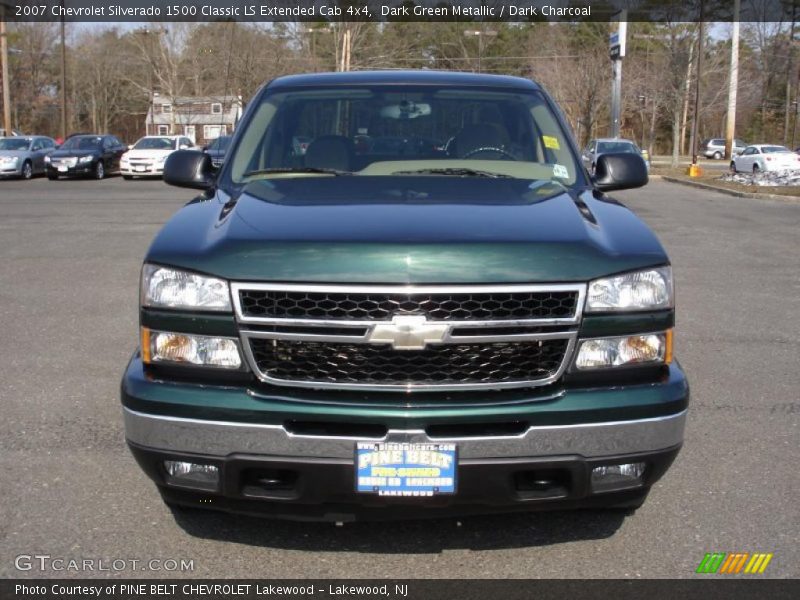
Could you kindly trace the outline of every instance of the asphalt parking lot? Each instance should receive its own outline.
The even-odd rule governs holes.
[[[155,181],[48,181],[40,178],[29,182],[0,180],[0,314],[2,318],[0,384],[0,577],[75,577],[94,573],[15,569],[16,556],[42,554],[69,559],[192,559],[195,569],[185,572],[125,570],[99,573],[95,576],[292,577],[441,577],[445,578],[614,577],[691,577],[705,552],[774,552],[766,577],[800,577],[800,426],[800,204],[730,197],[655,180],[642,189],[617,194],[657,231],[673,260],[678,300],[677,355],[689,375],[693,395],[684,449],[642,509],[629,517],[617,512],[558,512],[397,523],[332,525],[280,522],[194,511],[172,515],[124,446],[118,387],[122,371],[136,344],[138,275],[143,254],[160,225],[192,194]]]

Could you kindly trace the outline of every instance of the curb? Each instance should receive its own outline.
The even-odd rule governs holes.
[[[661,175],[650,175],[651,178],[659,178],[666,181],[709,191],[713,191],[736,197],[742,198],[768,200],[774,200],[792,203],[800,203],[800,197],[781,195],[746,192],[742,192],[695,181],[690,181],[671,176]]]

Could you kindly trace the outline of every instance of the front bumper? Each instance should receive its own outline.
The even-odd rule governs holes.
[[[164,165],[149,164],[145,165],[122,165],[120,171],[123,176],[135,176],[144,177],[163,176]]]
[[[80,163],[73,167],[67,167],[66,171],[61,170],[50,165],[47,164],[46,171],[49,176],[57,176],[66,177],[83,176],[92,174],[94,169],[94,162],[88,163]]]
[[[13,167],[7,164],[0,164],[0,177],[20,177],[22,173],[22,162],[18,161]]]
[[[421,402],[418,406],[359,402],[354,399],[327,402],[311,393],[273,389],[272,394],[257,388],[160,381],[145,372],[137,355],[129,365],[121,387],[127,441],[135,457],[170,503],[281,517],[343,521],[358,518],[392,518],[492,511],[617,506],[641,496],[667,470],[682,444],[689,394],[688,385],[677,363],[658,382],[606,387],[562,387],[556,390],[527,390],[511,394],[483,393],[484,400]],[[356,441],[455,443],[458,449],[457,494],[427,498],[390,498],[356,493],[354,460]],[[163,460],[180,460],[217,465],[222,480],[216,491],[193,489],[168,483]],[[633,488],[593,493],[590,484],[591,469],[597,465],[646,462],[644,479]],[[545,473],[554,483],[544,489],[528,489],[519,482]],[[286,478],[276,489],[260,487],[254,480]]]

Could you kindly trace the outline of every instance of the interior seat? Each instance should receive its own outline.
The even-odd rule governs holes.
[[[305,166],[314,168],[352,171],[355,149],[351,139],[343,136],[335,135],[324,135],[313,140],[308,146],[305,155]]]

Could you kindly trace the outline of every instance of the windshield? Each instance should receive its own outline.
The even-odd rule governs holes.
[[[209,150],[220,151],[224,151],[228,148],[231,139],[228,135],[223,137],[220,137],[214,140],[208,147]]]
[[[410,86],[366,86],[350,88],[307,88],[265,95],[256,107],[228,161],[226,176],[235,184],[266,177],[316,177],[333,174],[380,176],[499,176],[530,180],[555,180],[565,185],[575,185],[579,171],[564,130],[541,94],[532,90],[503,90],[502,89]]]
[[[778,153],[791,152],[788,148],[781,146],[763,146],[762,149],[762,153]]]
[[[31,140],[24,138],[4,138],[0,140],[0,150],[17,151],[28,150],[31,143]]]
[[[629,142],[614,141],[612,142],[598,142],[598,153],[639,153],[638,148],[633,143]]]
[[[141,139],[135,144],[133,149],[140,150],[170,150],[174,149],[176,140],[163,137],[146,137]]]
[[[78,136],[67,139],[60,149],[67,150],[93,150],[99,147],[101,143],[101,138],[94,136]]]

